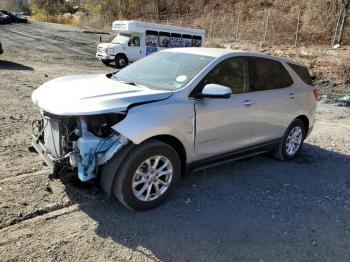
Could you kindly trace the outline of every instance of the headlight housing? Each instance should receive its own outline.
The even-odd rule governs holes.
[[[106,52],[108,55],[113,55],[114,53],[114,52],[113,48],[108,48],[107,47]]]
[[[84,120],[86,124],[87,130],[94,134],[95,136],[102,137],[106,137],[110,135],[110,134],[115,131],[111,129],[111,127],[118,123],[126,117],[125,113],[120,112],[118,113],[109,113],[97,115],[86,116],[85,115]]]

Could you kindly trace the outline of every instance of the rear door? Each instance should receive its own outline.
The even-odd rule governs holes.
[[[295,88],[293,81],[289,74],[282,64],[278,61],[259,57],[249,58],[250,64],[250,75],[251,91],[254,92],[254,98],[256,105],[257,113],[254,128],[254,134],[252,140],[253,145],[274,140],[282,137],[283,133],[290,122],[294,114],[296,105],[295,99],[296,95]]]
[[[203,79],[196,92],[200,92],[206,84],[212,83],[226,86],[232,89],[232,94],[230,98],[199,99],[195,101],[196,123],[195,148],[196,160],[207,158],[250,146],[253,133],[253,126],[255,121],[256,109],[254,102],[254,95],[249,93],[249,71],[248,60],[244,58],[229,58],[218,65]]]

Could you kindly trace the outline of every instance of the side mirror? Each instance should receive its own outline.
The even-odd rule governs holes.
[[[229,88],[228,87],[216,84],[207,84],[203,89],[201,94],[198,95],[199,98],[229,98],[231,95],[232,94],[232,90]]]

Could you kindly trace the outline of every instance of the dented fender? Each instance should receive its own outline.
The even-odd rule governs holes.
[[[185,101],[181,100],[175,100],[170,104],[165,100],[146,104],[136,106],[129,109],[127,115],[123,120],[111,127],[113,129],[127,138],[135,144],[139,144],[148,139],[160,135],[168,135],[177,138],[183,145],[186,151],[187,162],[191,162],[194,158],[194,150],[195,118],[194,106],[192,100]]]

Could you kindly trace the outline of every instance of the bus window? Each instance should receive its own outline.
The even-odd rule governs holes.
[[[201,47],[202,39],[202,37],[201,36],[197,36],[193,35],[192,44],[194,47]]]
[[[190,35],[183,34],[182,37],[182,39],[184,47],[191,47],[192,45],[192,36]]]
[[[166,32],[159,32],[159,47],[164,47],[166,48],[170,47],[170,33]]]
[[[182,41],[181,34],[173,33],[171,33],[171,46],[172,48],[179,47],[183,47]]]
[[[157,31],[153,31],[147,30],[146,33],[146,39],[145,37],[146,46],[153,47],[157,47],[158,45],[158,33]]]

